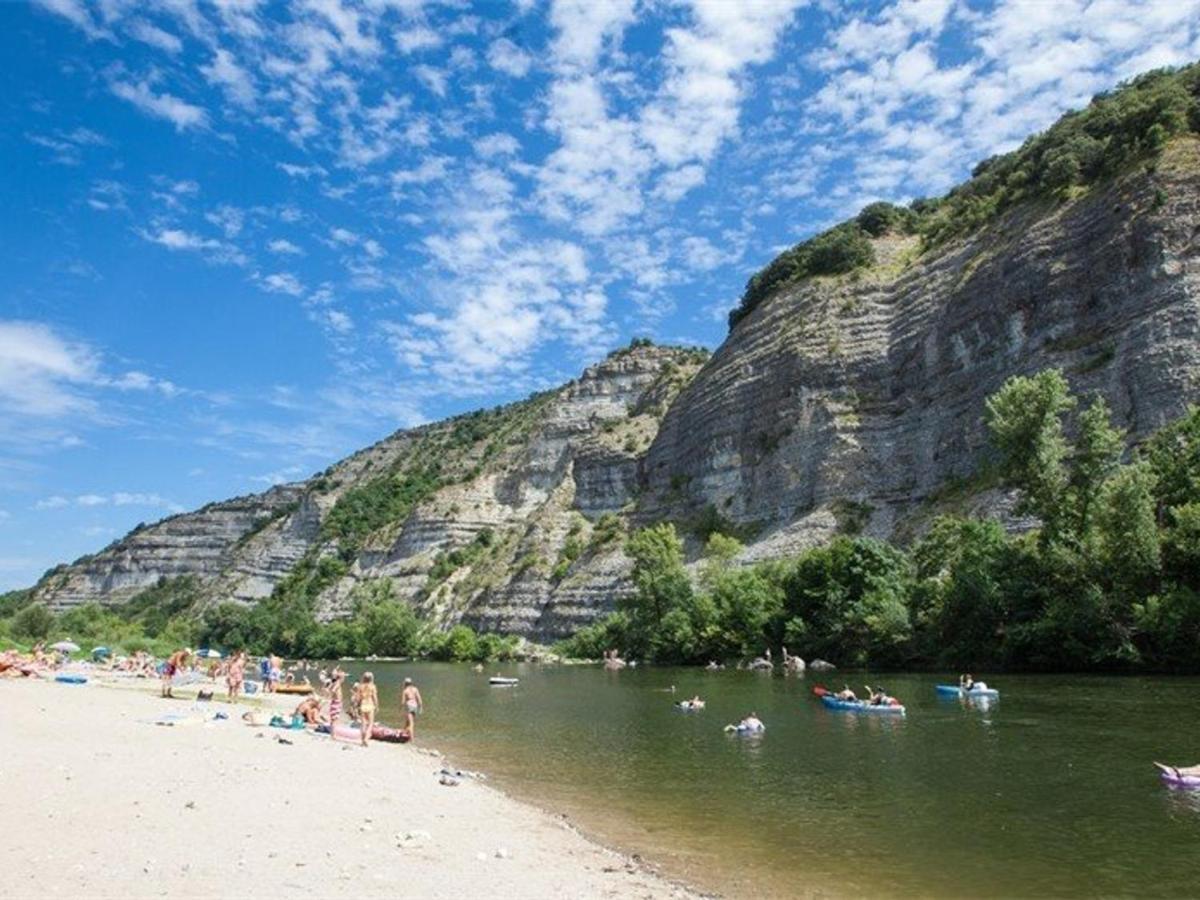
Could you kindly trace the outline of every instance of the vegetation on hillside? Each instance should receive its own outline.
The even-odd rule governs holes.
[[[770,646],[847,665],[896,666],[930,665],[1045,670],[1200,670],[1200,408],[1161,430],[1129,459],[1124,459],[1124,435],[1112,426],[1105,402],[1095,398],[1080,409],[1060,371],[1048,370],[1033,377],[1012,377],[987,403],[987,420],[1005,483],[1019,492],[1019,510],[1039,518],[1039,529],[1012,536],[996,521],[948,517],[937,520],[927,535],[908,551],[871,538],[845,536],[793,558],[744,567],[730,565],[740,545],[718,531],[709,535],[701,579],[694,585],[684,569],[683,545],[670,522],[637,531],[626,544],[634,563],[634,590],[611,617],[578,633],[560,648],[570,655],[597,657],[608,647],[664,664],[744,659]]]
[[[866,206],[857,217],[790,248],[749,279],[739,305],[728,315],[731,329],[765,299],[782,288],[809,276],[842,274],[871,265],[874,259],[869,239],[893,231],[920,235],[926,249],[976,229],[1020,202],[1032,200],[1058,201],[1128,169],[1133,164],[1152,161],[1172,137],[1189,131],[1200,132],[1200,63],[1179,69],[1160,69],[1139,76],[1111,91],[1097,95],[1085,109],[1066,114],[1046,131],[1030,137],[1017,150],[985,159],[974,168],[971,179],[938,199],[919,199],[904,208],[881,202]]]

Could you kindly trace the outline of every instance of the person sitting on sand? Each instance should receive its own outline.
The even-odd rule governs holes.
[[[836,699],[847,702],[856,702],[858,699],[854,691],[849,688],[848,684],[844,684],[843,690],[836,692],[834,695]]]
[[[177,651],[171,655],[163,666],[162,675],[162,685],[161,698],[173,698],[172,687],[172,680],[176,673],[182,671],[186,666],[187,659],[190,655],[190,650],[185,648]]]
[[[368,746],[371,731],[375,723],[375,717],[378,704],[378,695],[372,672],[366,672],[358,685],[361,741],[363,746]]]
[[[320,713],[321,703],[318,697],[311,695],[301,701],[295,709],[293,715],[302,718],[306,725],[315,725],[320,724]]]
[[[408,732],[410,740],[415,740],[415,720],[417,715],[423,712],[423,697],[411,678],[405,677],[401,697],[401,703],[405,711],[406,721],[405,728]]]

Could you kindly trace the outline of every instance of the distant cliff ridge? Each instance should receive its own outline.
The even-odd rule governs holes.
[[[629,584],[623,537],[640,524],[667,519],[696,534],[720,526],[744,538],[746,560],[776,557],[850,531],[908,541],[940,510],[1004,513],[1009,498],[990,487],[983,401],[1010,375],[1059,366],[1077,393],[1102,393],[1133,442],[1183,412],[1200,387],[1200,140],[1188,133],[1155,148],[1153,159],[1046,196],[996,204],[970,228],[931,240],[891,221],[858,236],[870,245],[839,275],[794,268],[756,293],[715,355],[640,345],[615,353],[563,388],[505,407],[398,433],[300,483],[210,506],[138,530],[94,555],[47,573],[35,595],[58,609],[94,600],[118,604],[166,576],[196,575],[208,600],[258,601],[283,585],[303,581],[326,619],[345,614],[362,587],[385,581],[435,622],[510,632],[541,640],[560,638],[611,609]]]

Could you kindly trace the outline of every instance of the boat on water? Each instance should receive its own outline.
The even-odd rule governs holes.
[[[983,687],[973,687],[968,691],[957,685],[951,684],[936,684],[936,690],[939,695],[964,697],[973,698],[980,698],[997,699],[999,696],[999,690]]]
[[[514,686],[519,683],[519,679],[514,677],[491,676],[488,680],[490,685],[495,686]]]
[[[829,694],[825,694],[820,697],[822,703],[831,710],[868,714],[906,716],[906,708],[900,704],[870,704],[860,700],[853,701],[841,700]]]

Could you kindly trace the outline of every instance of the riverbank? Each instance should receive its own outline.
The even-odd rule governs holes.
[[[467,777],[451,788],[438,783],[443,758],[422,747],[375,744],[366,749],[306,733],[245,726],[239,718],[244,707],[157,698],[157,683],[137,682],[75,686],[35,681],[3,681],[0,688],[5,713],[0,735],[0,795],[6,799],[6,839],[0,862],[0,896],[88,894],[103,897],[218,897],[266,890],[276,897],[535,897],[684,898],[698,895],[581,836],[563,819],[521,803]],[[184,714],[203,710],[169,728],[153,724],[166,713]],[[229,720],[213,721],[216,712],[229,712]]]

